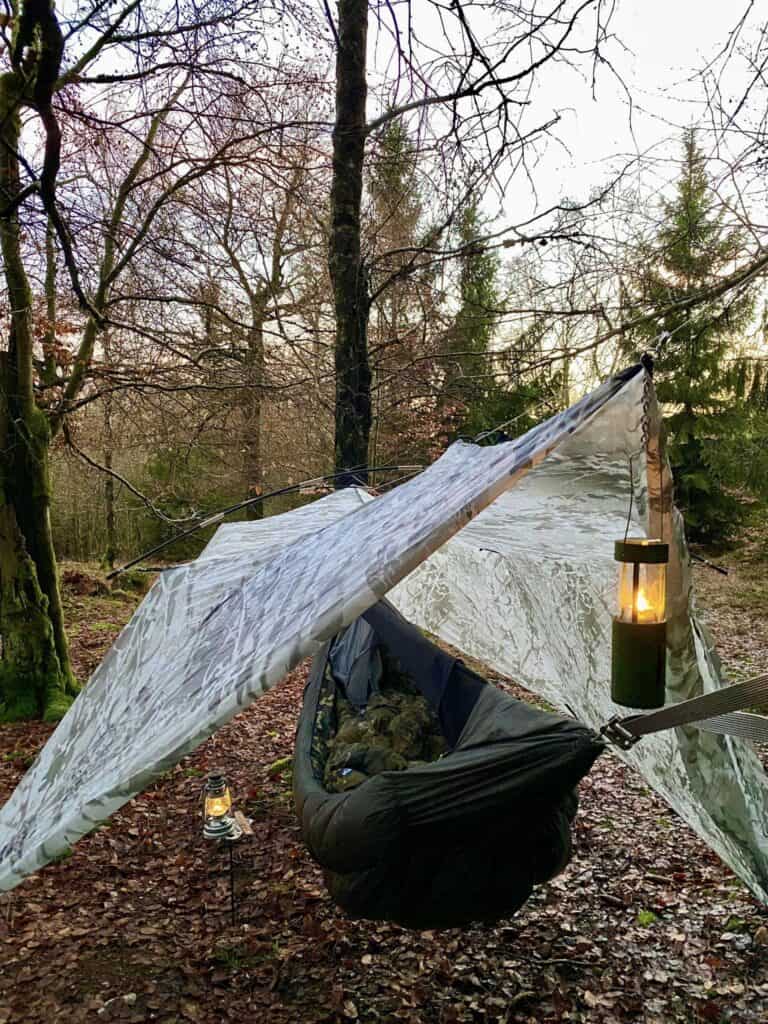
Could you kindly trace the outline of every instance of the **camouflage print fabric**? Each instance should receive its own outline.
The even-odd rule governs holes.
[[[363,490],[350,488],[282,516],[222,526],[199,560],[162,574],[0,812],[0,890],[9,889],[57,856],[141,791],[385,594],[410,619],[487,664],[514,677],[558,706],[571,705],[588,725],[602,725],[615,711],[609,700],[611,618],[615,591],[614,539],[624,534],[632,478],[634,487],[632,531],[670,540],[668,698],[672,702],[722,685],[710,639],[696,617],[682,525],[672,506],[671,482],[660,442],[660,419],[645,373],[638,366],[605,382],[579,402],[512,441],[484,448],[458,441],[422,473],[374,500]],[[748,743],[685,729],[646,738],[624,756],[764,901],[768,898],[768,790],[764,772]]]
[[[337,730],[337,725],[335,701],[335,684],[330,669],[330,665],[326,663],[323,683],[317,709],[310,753],[310,759],[315,777],[320,781],[323,777],[329,753],[329,743],[333,738]]]
[[[335,703],[337,728],[336,734],[322,741],[322,749],[327,750],[327,760],[321,775],[317,775],[328,792],[344,792],[385,771],[399,771],[436,760],[447,750],[437,719],[423,698],[415,692],[409,679],[399,671],[394,671],[391,676],[385,674],[382,691],[372,696],[366,708],[359,714],[337,690]]]

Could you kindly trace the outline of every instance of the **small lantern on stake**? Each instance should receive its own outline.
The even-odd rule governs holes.
[[[615,558],[620,564],[619,577],[618,614],[613,621],[612,668],[612,701],[631,708],[648,709],[663,707],[665,699],[666,634],[665,601],[666,567],[669,556],[669,546],[660,540],[641,538],[626,538],[615,543]]]
[[[208,839],[235,841],[241,834],[241,830],[231,813],[232,803],[230,791],[225,776],[220,771],[208,775],[204,789],[204,816],[203,835]]]

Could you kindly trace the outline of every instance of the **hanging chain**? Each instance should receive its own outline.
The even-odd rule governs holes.
[[[630,495],[624,538],[626,543],[629,532],[635,496],[634,491],[634,459],[639,456],[643,458],[647,466],[648,447],[650,436],[650,415],[652,382],[649,370],[645,366],[643,386],[643,393],[641,405],[641,445],[636,451],[629,455],[629,473]]]
[[[641,445],[646,457],[646,468],[648,464],[648,447],[650,439],[650,415],[653,385],[651,368],[646,365],[643,385],[641,431]],[[661,453],[657,444],[653,459],[654,463],[659,473],[660,528],[660,539],[664,541],[664,525],[666,504],[664,490],[664,481],[663,468],[658,461],[661,457]]]
[[[650,417],[651,395],[652,382],[650,373],[646,370],[644,375],[642,405],[641,432],[641,445],[643,450],[647,452],[648,445],[650,434]]]

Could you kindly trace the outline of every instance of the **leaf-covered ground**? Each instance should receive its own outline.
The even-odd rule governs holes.
[[[30,879],[0,904],[0,1024],[61,1021],[261,1022],[272,1024],[400,1021],[415,1024],[582,1021],[603,1024],[675,1024],[679,1022],[763,1022],[768,1020],[768,913],[672,812],[611,754],[603,756],[583,785],[575,834],[576,856],[563,876],[541,889],[524,909],[502,926],[414,934],[395,926],[349,922],[327,901],[321,878],[299,841],[290,799],[289,756],[306,668],[302,667],[101,828],[78,844],[71,856]],[[201,836],[200,791],[204,774],[212,767],[225,767],[233,782],[238,804],[253,821],[254,835],[236,847],[237,923],[230,923],[228,862]],[[81,671],[92,666],[131,609],[132,599],[82,593],[69,584],[66,605],[76,635],[75,656]],[[48,734],[47,726],[0,726],[0,801],[5,799]],[[729,662],[757,666],[765,639],[752,633],[759,617],[751,603],[749,614],[725,618]],[[697,569],[716,634],[723,620],[710,593],[722,578]],[[734,605],[734,575],[723,608]]]
[[[712,562],[727,570],[727,577],[700,564],[695,566],[694,575],[697,600],[704,619],[714,634],[727,676],[735,682],[768,671],[768,629],[765,624],[768,606],[768,519],[765,524],[746,532],[744,542],[732,551],[719,556],[706,552]]]

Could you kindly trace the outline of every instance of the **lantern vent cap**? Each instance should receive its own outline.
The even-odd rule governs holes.
[[[643,564],[666,564],[669,560],[669,546],[666,542],[656,539],[634,537],[615,541],[614,558],[617,562]]]

